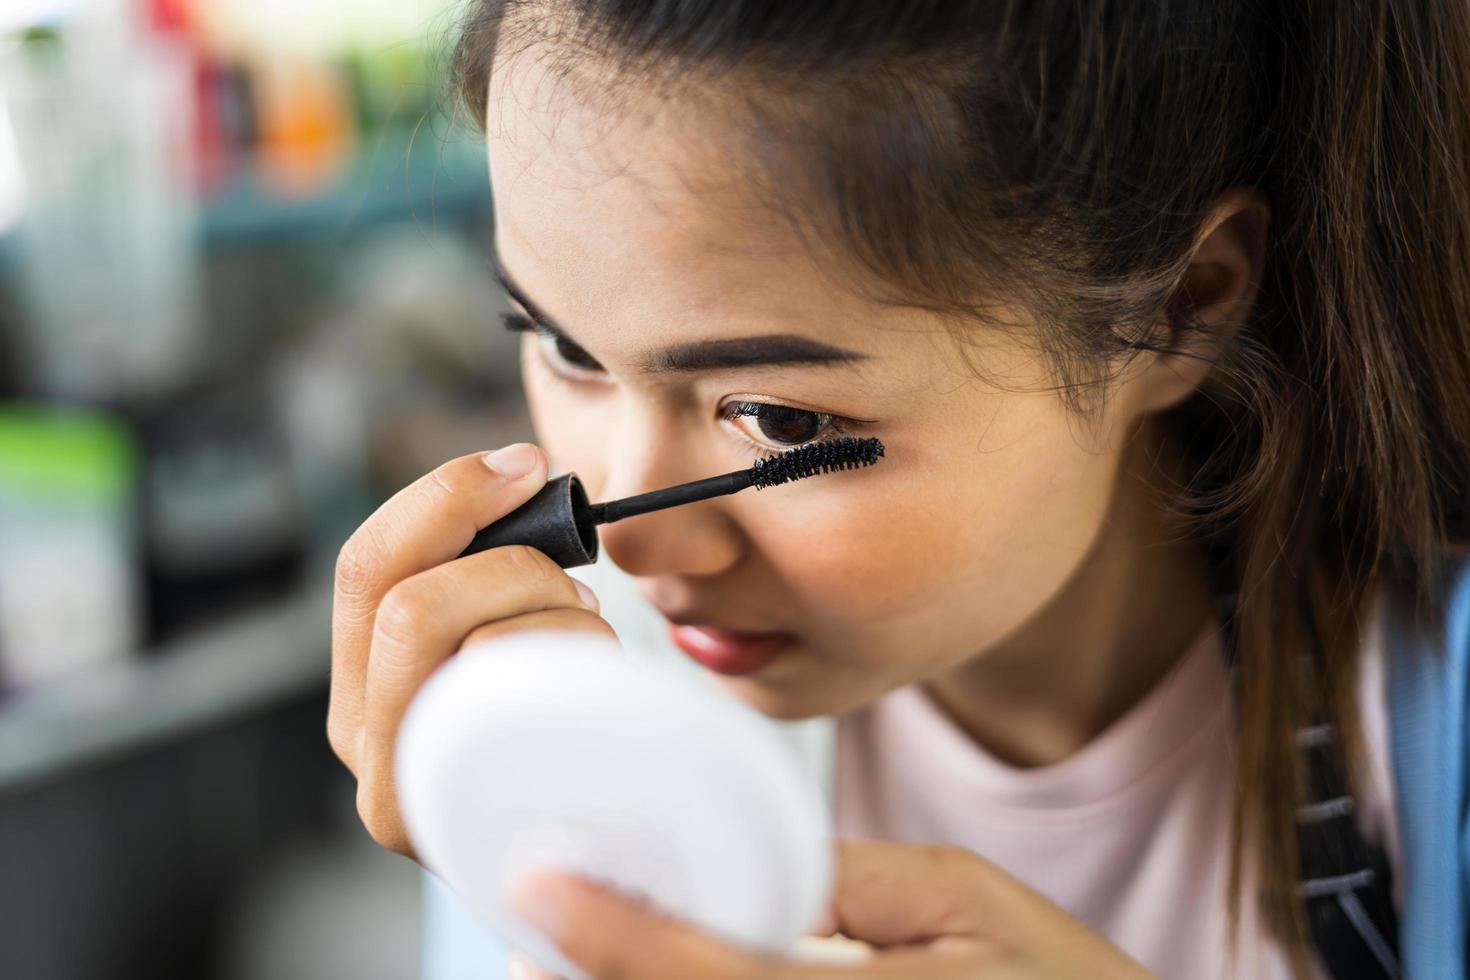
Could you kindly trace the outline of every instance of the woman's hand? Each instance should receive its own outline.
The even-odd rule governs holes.
[[[396,735],[411,698],[436,667],[467,644],[517,630],[537,628],[611,633],[592,592],[536,549],[517,546],[494,548],[458,559],[477,531],[508,513],[532,497],[546,483],[547,459],[535,445],[515,444],[493,453],[464,456],[446,463],[395,494],[355,531],[341,550],[336,565],[332,633],[332,659],[328,736],[335,753],[358,779],[357,808],[366,828],[381,846],[412,856],[412,850],[397,809],[393,764]]]
[[[728,945],[585,880],[561,875],[530,878],[516,891],[515,906],[595,980],[962,980],[1139,980],[1151,975],[1125,954],[1046,899],[974,853],[959,847],[907,845],[873,840],[847,840],[838,843],[835,893],[820,935],[840,934],[869,943],[878,950],[866,963],[838,966],[762,957]],[[536,977],[539,972],[522,966],[523,976]]]

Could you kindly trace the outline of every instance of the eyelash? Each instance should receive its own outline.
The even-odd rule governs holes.
[[[502,324],[507,330],[517,333],[534,333],[543,341],[554,346],[562,342],[571,343],[558,334],[525,316],[513,311],[507,311],[500,314]],[[557,373],[580,380],[597,373],[602,368],[594,369],[572,364],[558,351],[556,359],[563,363],[553,368]]]
[[[861,420],[773,403],[745,401],[734,401],[720,408],[720,420],[734,423],[738,418],[773,419],[784,413],[799,413],[812,416],[819,420],[819,435],[799,443],[765,445],[741,433],[742,440],[764,452],[782,451],[839,437],[848,431],[847,426],[865,424]],[[511,310],[499,314],[504,329],[517,333],[535,333],[543,341],[571,343],[559,335],[527,317]],[[564,363],[553,367],[553,372],[561,375],[566,380],[583,380],[599,371],[575,365]],[[565,362],[558,351],[556,359]]]
[[[773,446],[761,443],[742,434],[742,438],[748,443],[765,451],[780,451],[837,438],[846,433],[848,425],[860,424],[855,420],[827,413],[819,412],[772,403],[738,401],[728,403],[720,409],[721,420],[732,422],[741,417],[749,417],[757,419],[772,419],[783,413],[798,413],[812,416],[818,420],[818,435],[801,442],[777,443]]]

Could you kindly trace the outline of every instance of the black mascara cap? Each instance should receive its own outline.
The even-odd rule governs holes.
[[[478,532],[460,557],[504,545],[527,544],[540,550],[563,568],[582,566],[594,563],[599,553],[599,540],[589,510],[589,500],[581,483],[573,473],[553,478],[534,496],[519,508]]]

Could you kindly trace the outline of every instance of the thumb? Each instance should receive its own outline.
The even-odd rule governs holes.
[[[520,877],[511,886],[509,896],[513,909],[555,943],[564,954],[593,977],[627,980],[746,980],[766,975],[766,966],[761,959],[699,932],[695,927],[654,911],[649,906],[601,884],[569,875],[540,873]]]
[[[971,850],[956,846],[904,844],[877,840],[856,839],[838,841],[836,886],[831,909],[838,931],[878,947],[922,944],[932,951],[961,952],[992,964],[986,976],[1078,976],[1122,978],[1148,976],[1135,961],[1049,900]]]
[[[816,929],[827,934],[830,928],[878,947],[925,943],[952,937],[977,940],[996,935],[998,920],[1012,918],[1003,907],[1018,898],[1006,875],[963,848],[938,845],[917,845],[870,839],[846,839],[837,841],[836,880],[829,907]]]

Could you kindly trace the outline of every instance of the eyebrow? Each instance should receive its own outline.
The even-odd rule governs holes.
[[[680,344],[654,351],[644,361],[643,369],[648,372],[694,372],[776,365],[834,365],[868,360],[867,354],[794,334],[767,334]],[[492,256],[492,267],[496,277],[508,295],[518,303],[538,326],[566,341],[575,344],[570,334],[528,297],[496,256]]]

